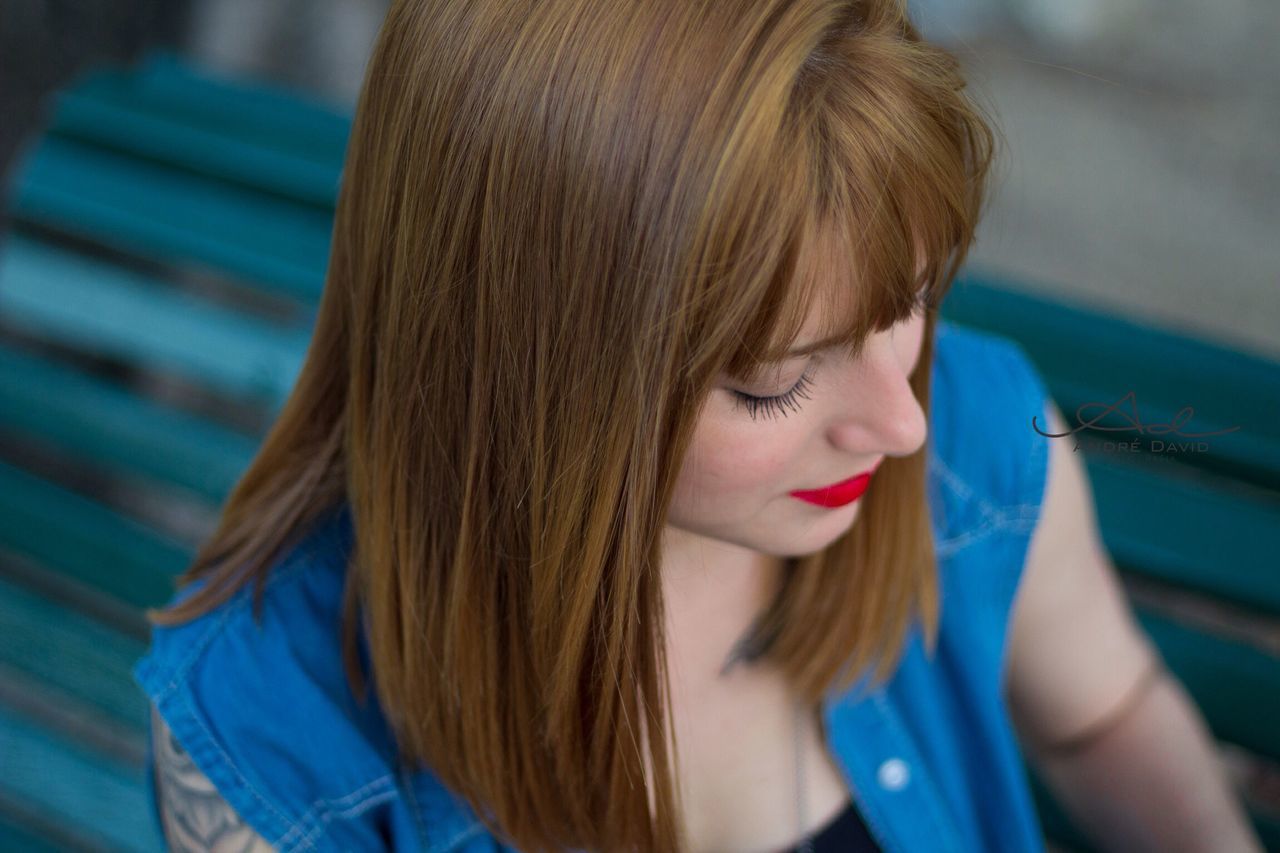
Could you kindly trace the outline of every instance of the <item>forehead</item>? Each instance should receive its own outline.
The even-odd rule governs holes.
[[[802,242],[790,295],[793,341],[788,351],[811,351],[821,344],[830,345],[864,336],[868,330],[888,324],[887,318],[899,319],[922,283],[928,258],[918,246],[913,250],[914,268],[905,287],[901,276],[888,269],[878,269],[875,263],[858,263],[858,247],[849,231],[829,226],[811,231]]]

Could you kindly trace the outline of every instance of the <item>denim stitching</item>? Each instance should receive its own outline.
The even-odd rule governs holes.
[[[962,501],[974,501],[982,516],[982,523],[936,544],[940,556],[950,556],[991,532],[997,530],[1018,534],[1033,530],[1042,510],[1042,503],[1025,503],[997,506],[983,495],[977,492],[962,478],[930,447],[929,461],[940,481]],[[1000,340],[984,340],[987,350],[1010,360],[1020,372],[1028,390],[1027,403],[1033,403],[1043,409],[1045,396],[1025,360]],[[1033,452],[1033,459],[1038,462],[1046,455],[1043,450],[1038,449]]]
[[[998,512],[998,526],[1002,529],[1015,533],[1022,533],[1033,529],[1041,514],[1042,506],[1034,504],[1022,504],[1005,507]]]
[[[415,793],[408,768],[402,763],[398,763],[398,772],[400,780],[414,824],[418,837],[419,843],[423,850],[428,850],[428,834],[421,813],[421,806]]]
[[[239,613],[252,602],[253,585],[248,584],[235,593],[233,597],[224,603],[223,611],[219,616],[193,644],[192,648],[174,670],[170,682],[158,693],[157,700],[175,690],[199,657],[222,629],[231,617]],[[297,576],[307,563],[305,559],[315,555],[319,549],[318,544],[312,544],[300,552],[295,551],[292,557],[270,575],[263,584],[263,596],[282,582]]]
[[[350,793],[335,799],[318,799],[304,812],[302,817],[285,836],[280,839],[280,844],[287,843],[308,824],[316,824],[306,831],[298,844],[308,844],[313,836],[333,816],[353,816],[380,801],[376,799],[382,792],[377,792],[347,808],[333,809],[331,807],[365,794],[370,789],[386,785],[392,778],[388,775],[384,775],[359,787]],[[393,789],[385,793],[395,793]]]
[[[294,822],[282,812],[255,787],[248,782],[235,764],[206,726],[191,704],[189,692],[178,693],[175,701],[181,701],[188,718],[196,724],[204,735],[207,744],[215,750],[227,769],[243,788],[268,811],[284,824],[289,825]]]
[[[181,660],[173,672],[170,680],[154,697],[157,705],[175,693],[189,718],[194,721],[234,777],[263,807],[283,823],[294,825],[284,838],[291,836],[299,827],[244,778],[238,767],[214,737],[192,706],[189,693],[177,693],[177,688],[185,682],[188,672],[233,615],[237,614],[252,603],[253,586],[249,583],[224,604],[222,613],[193,644],[192,648]],[[301,576],[301,571],[327,541],[327,537],[321,536],[318,541],[311,542],[304,546],[297,546],[281,565],[275,569],[263,584],[263,596],[282,582]]]
[[[444,845],[442,849],[442,853],[452,850],[456,846],[477,832],[483,829],[483,823],[476,821],[450,838]]]
[[[194,663],[227,621],[231,614],[232,606],[227,606],[222,614],[208,627],[203,635],[194,643],[193,647],[175,668],[168,684],[161,688],[155,699],[158,702],[177,689]]]
[[[375,805],[395,796],[394,780],[390,774],[386,774],[339,798],[315,800],[303,817],[279,842],[282,846],[289,841],[294,834],[300,832],[308,823],[313,824],[299,840],[298,845],[313,845],[314,839],[328,824],[334,818],[347,818],[357,816]],[[354,798],[359,797],[378,787],[382,787],[387,789],[369,794],[351,806],[336,809],[332,807]]]
[[[974,502],[977,506],[982,519],[979,525],[937,542],[936,546],[941,556],[949,556],[999,526],[1001,522],[999,515],[991,502],[981,494],[977,492],[936,454],[930,453],[930,462],[942,484],[948,488],[963,502]]]
[[[953,489],[962,500],[970,500],[973,496],[973,489],[946,464],[942,457],[932,450],[928,461],[936,468],[936,473],[941,477],[945,483]]]
[[[1035,365],[1020,344],[1012,339],[1003,338],[988,340],[989,348],[997,350],[1010,366],[1022,393],[1019,401],[1027,409],[1037,410],[1041,419],[1047,421],[1048,403],[1052,400]],[[1019,469],[1024,475],[1017,484],[1019,491],[1018,497],[1023,503],[1004,508],[1006,513],[1022,512],[1024,517],[1014,520],[1018,522],[1026,520],[1025,516],[1037,511],[1042,504],[1048,464],[1048,445],[1042,440],[1038,442],[1032,437],[1027,455]],[[1033,481],[1040,484],[1035,495],[1027,494]],[[1027,501],[1034,497],[1035,502]]]
[[[1000,528],[993,516],[985,520],[981,525],[969,529],[958,535],[938,544],[937,549],[939,556],[949,557]]]

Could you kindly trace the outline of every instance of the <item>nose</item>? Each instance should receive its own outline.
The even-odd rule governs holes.
[[[828,437],[833,446],[849,454],[864,458],[880,454],[891,456],[907,456],[919,450],[927,439],[927,418],[910,385],[910,372],[915,362],[904,362],[899,348],[894,347],[890,334],[872,334],[858,360],[845,366],[839,375],[842,391],[838,394],[828,427]]]

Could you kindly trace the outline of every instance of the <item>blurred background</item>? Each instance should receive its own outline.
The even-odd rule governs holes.
[[[7,0],[0,15],[0,166],[6,200],[0,222],[0,742],[0,849],[157,849],[140,787],[145,706],[128,673],[147,640],[141,607],[161,604],[283,399],[300,364],[320,287],[346,129],[386,2],[354,0]],[[1137,387],[1147,420],[1194,405],[1198,423],[1240,428],[1198,453],[1150,454],[1150,465],[1093,454],[1089,466],[1106,538],[1148,628],[1207,713],[1230,772],[1257,820],[1280,840],[1280,505],[1280,56],[1280,5],[1251,0],[913,0],[910,10],[928,37],[948,46],[964,64],[974,96],[995,119],[1003,140],[992,196],[953,316],[1016,337],[1042,368],[1063,411]],[[1052,802],[1042,801],[1047,826],[1062,849],[1091,849]]]
[[[1280,357],[1280,56],[1280,7],[1265,0],[1223,0],[1212,5],[1187,0],[917,0],[910,4],[926,35],[949,46],[962,58],[977,96],[996,113],[1009,146],[973,261],[1010,274],[1028,287],[1076,294],[1109,308],[1208,336],[1273,358]],[[145,44],[167,43],[210,68],[298,87],[342,107],[355,103],[368,51],[386,8],[376,0],[9,0],[0,23],[0,96],[6,121],[0,129],[0,158],[40,126],[41,97],[75,71],[99,62],[138,55]]]

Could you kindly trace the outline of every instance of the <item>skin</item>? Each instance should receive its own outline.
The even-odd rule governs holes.
[[[1178,679],[1165,669],[1159,653],[1135,619],[1114,566],[1102,542],[1086,469],[1070,438],[1044,438],[1050,442],[1049,469],[1040,520],[1034,533],[1014,606],[1006,672],[1009,710],[1033,765],[1074,820],[1103,851],[1258,851],[1263,849],[1227,779],[1211,733],[1194,702]],[[1060,410],[1049,402],[1040,429],[1051,436],[1069,431]],[[1058,745],[1087,733],[1078,747],[1066,752]],[[1154,664],[1155,681],[1145,682],[1144,676]]]
[[[677,482],[663,536],[664,587],[675,630],[698,654],[698,678],[714,678],[731,646],[775,582],[782,558],[819,552],[848,530],[859,516],[861,500],[836,508],[819,507],[788,495],[791,490],[819,488],[870,469],[888,456],[906,456],[919,451],[927,439],[927,419],[908,382],[919,359],[925,324],[923,312],[916,312],[900,323],[870,337],[859,360],[853,361],[836,349],[782,362],[757,384],[747,387],[723,377],[705,402]],[[754,421],[744,406],[735,403],[734,391],[767,396],[787,392],[807,372],[807,399],[796,399],[795,409],[759,411]],[[809,316],[796,345],[816,339],[817,316]]]
[[[693,850],[769,850],[792,844],[794,823],[790,728],[794,710],[787,687],[769,670],[723,669],[733,647],[774,589],[782,558],[822,549],[856,522],[859,502],[835,510],[811,506],[787,495],[793,489],[816,488],[867,469],[885,456],[914,453],[926,440],[926,420],[906,381],[918,358],[924,319],[919,314],[872,339],[856,364],[830,353],[780,366],[771,381],[750,389],[725,382],[708,398],[679,478],[664,540],[664,574],[676,739],[681,745],[680,778]],[[1065,439],[1044,438],[1051,443],[1045,492],[1011,616],[1003,686],[1015,729],[1054,794],[1101,849],[1132,851],[1261,851],[1261,846],[1227,780],[1205,721],[1182,685],[1162,667],[1158,651],[1136,621],[1099,533],[1092,495],[1081,457]],[[812,808],[826,820],[843,806],[844,790],[817,737],[818,720],[806,718],[803,739]],[[798,410],[753,422],[745,410],[733,406],[733,389],[766,396],[790,389],[808,366],[813,381]],[[1061,435],[1069,428],[1051,400],[1040,419],[1042,432]],[[1085,748],[1060,753],[1053,745],[1092,731]],[[1144,679],[1154,664],[1155,681]]]
[[[267,853],[275,849],[243,821],[219,794],[209,779],[197,768],[188,754],[173,736],[153,705],[151,711],[156,790],[166,844],[172,851],[199,851]]]
[[[687,836],[693,851],[769,851],[792,847],[800,837],[795,780],[796,699],[787,681],[765,664],[723,670],[734,646],[776,587],[783,558],[821,551],[857,522],[861,501],[836,508],[819,507],[788,495],[791,490],[819,488],[872,468],[886,457],[919,452],[927,438],[927,419],[908,382],[919,359],[925,323],[920,311],[886,331],[873,334],[856,361],[836,348],[780,363],[755,385],[742,386],[724,377],[706,400],[678,478],[663,537],[663,575],[674,738],[679,745],[678,773]],[[801,716],[799,736],[805,774],[805,833],[817,832],[849,803],[850,792],[821,739],[821,725],[816,712]],[[794,408],[758,410],[755,421],[732,392],[772,397],[794,387],[804,373],[808,375],[807,398],[796,399]],[[795,346],[818,339],[818,316],[808,317]]]

